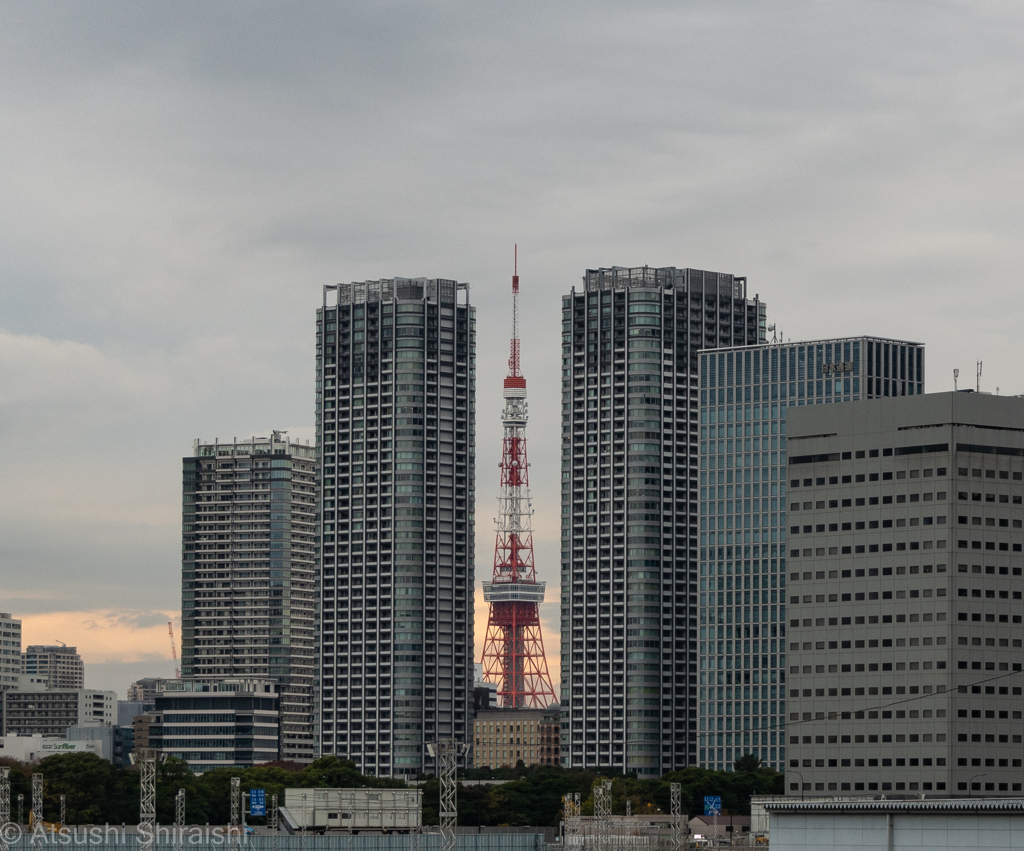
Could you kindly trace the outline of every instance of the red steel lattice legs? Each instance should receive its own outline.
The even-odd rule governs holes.
[[[498,684],[498,704],[508,708],[545,708],[556,700],[550,680],[544,648],[537,604],[530,602],[492,602],[483,653],[484,676],[487,680]]]

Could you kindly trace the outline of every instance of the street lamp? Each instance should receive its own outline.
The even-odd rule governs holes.
[[[973,780],[981,778],[987,776],[987,773],[981,774],[975,776],[971,778],[968,784],[968,797],[972,797],[972,790]]]
[[[804,781],[802,775],[798,772],[790,771],[786,773],[792,773],[800,778],[800,783],[801,801],[805,800],[804,799],[803,789]]]

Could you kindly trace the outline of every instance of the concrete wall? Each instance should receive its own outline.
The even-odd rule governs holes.
[[[911,814],[896,813],[892,815],[893,823],[892,851],[963,851],[967,849],[1024,849],[1024,813],[945,813]],[[791,813],[772,813],[770,841],[772,851],[887,851],[887,813]]]

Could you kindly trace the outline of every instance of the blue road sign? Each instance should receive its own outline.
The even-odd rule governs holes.
[[[722,804],[722,800],[720,796],[704,796],[704,815],[716,816],[721,814]]]
[[[250,816],[266,816],[266,801],[264,789],[251,789],[249,798],[250,812]]]

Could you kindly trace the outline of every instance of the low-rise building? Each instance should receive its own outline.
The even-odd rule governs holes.
[[[6,758],[28,763],[37,762],[45,757],[60,753],[92,753],[103,757],[103,747],[101,741],[71,741],[62,737],[46,737],[38,735],[28,736],[8,735],[0,737],[0,758]]]
[[[272,681],[243,679],[208,683],[188,680],[167,680],[164,691],[157,695],[153,712],[139,718],[135,728],[135,748],[147,746],[187,762],[196,773],[224,767],[246,767],[278,760],[280,735],[280,708],[279,695]]]
[[[688,821],[689,830],[694,839],[730,840],[732,844],[746,844],[745,839],[751,832],[751,816],[723,814],[718,816],[702,815],[695,816]]]
[[[474,722],[472,767],[515,767],[520,760],[526,765],[558,765],[560,758],[560,708],[557,703],[546,709],[495,709],[478,711]]]
[[[294,832],[298,830],[320,832],[340,830],[356,833],[378,833],[409,832],[420,829],[422,822],[422,789],[326,788],[285,788],[285,804],[281,811],[285,829]]]
[[[884,795],[877,799],[833,798],[773,800],[764,804],[770,819],[770,846],[773,851],[879,851],[907,851],[927,848],[936,851],[951,849],[1020,848],[1024,829],[1024,800],[987,797],[960,799],[953,798],[893,800]]]
[[[497,684],[489,682],[483,678],[483,665],[477,662],[474,666],[474,712],[478,714],[481,710],[496,709],[498,701],[497,690]]]
[[[4,729],[5,735],[63,737],[69,727],[112,725],[115,720],[117,693],[113,691],[105,691],[81,689],[61,689],[59,690],[7,691],[2,693]]]

